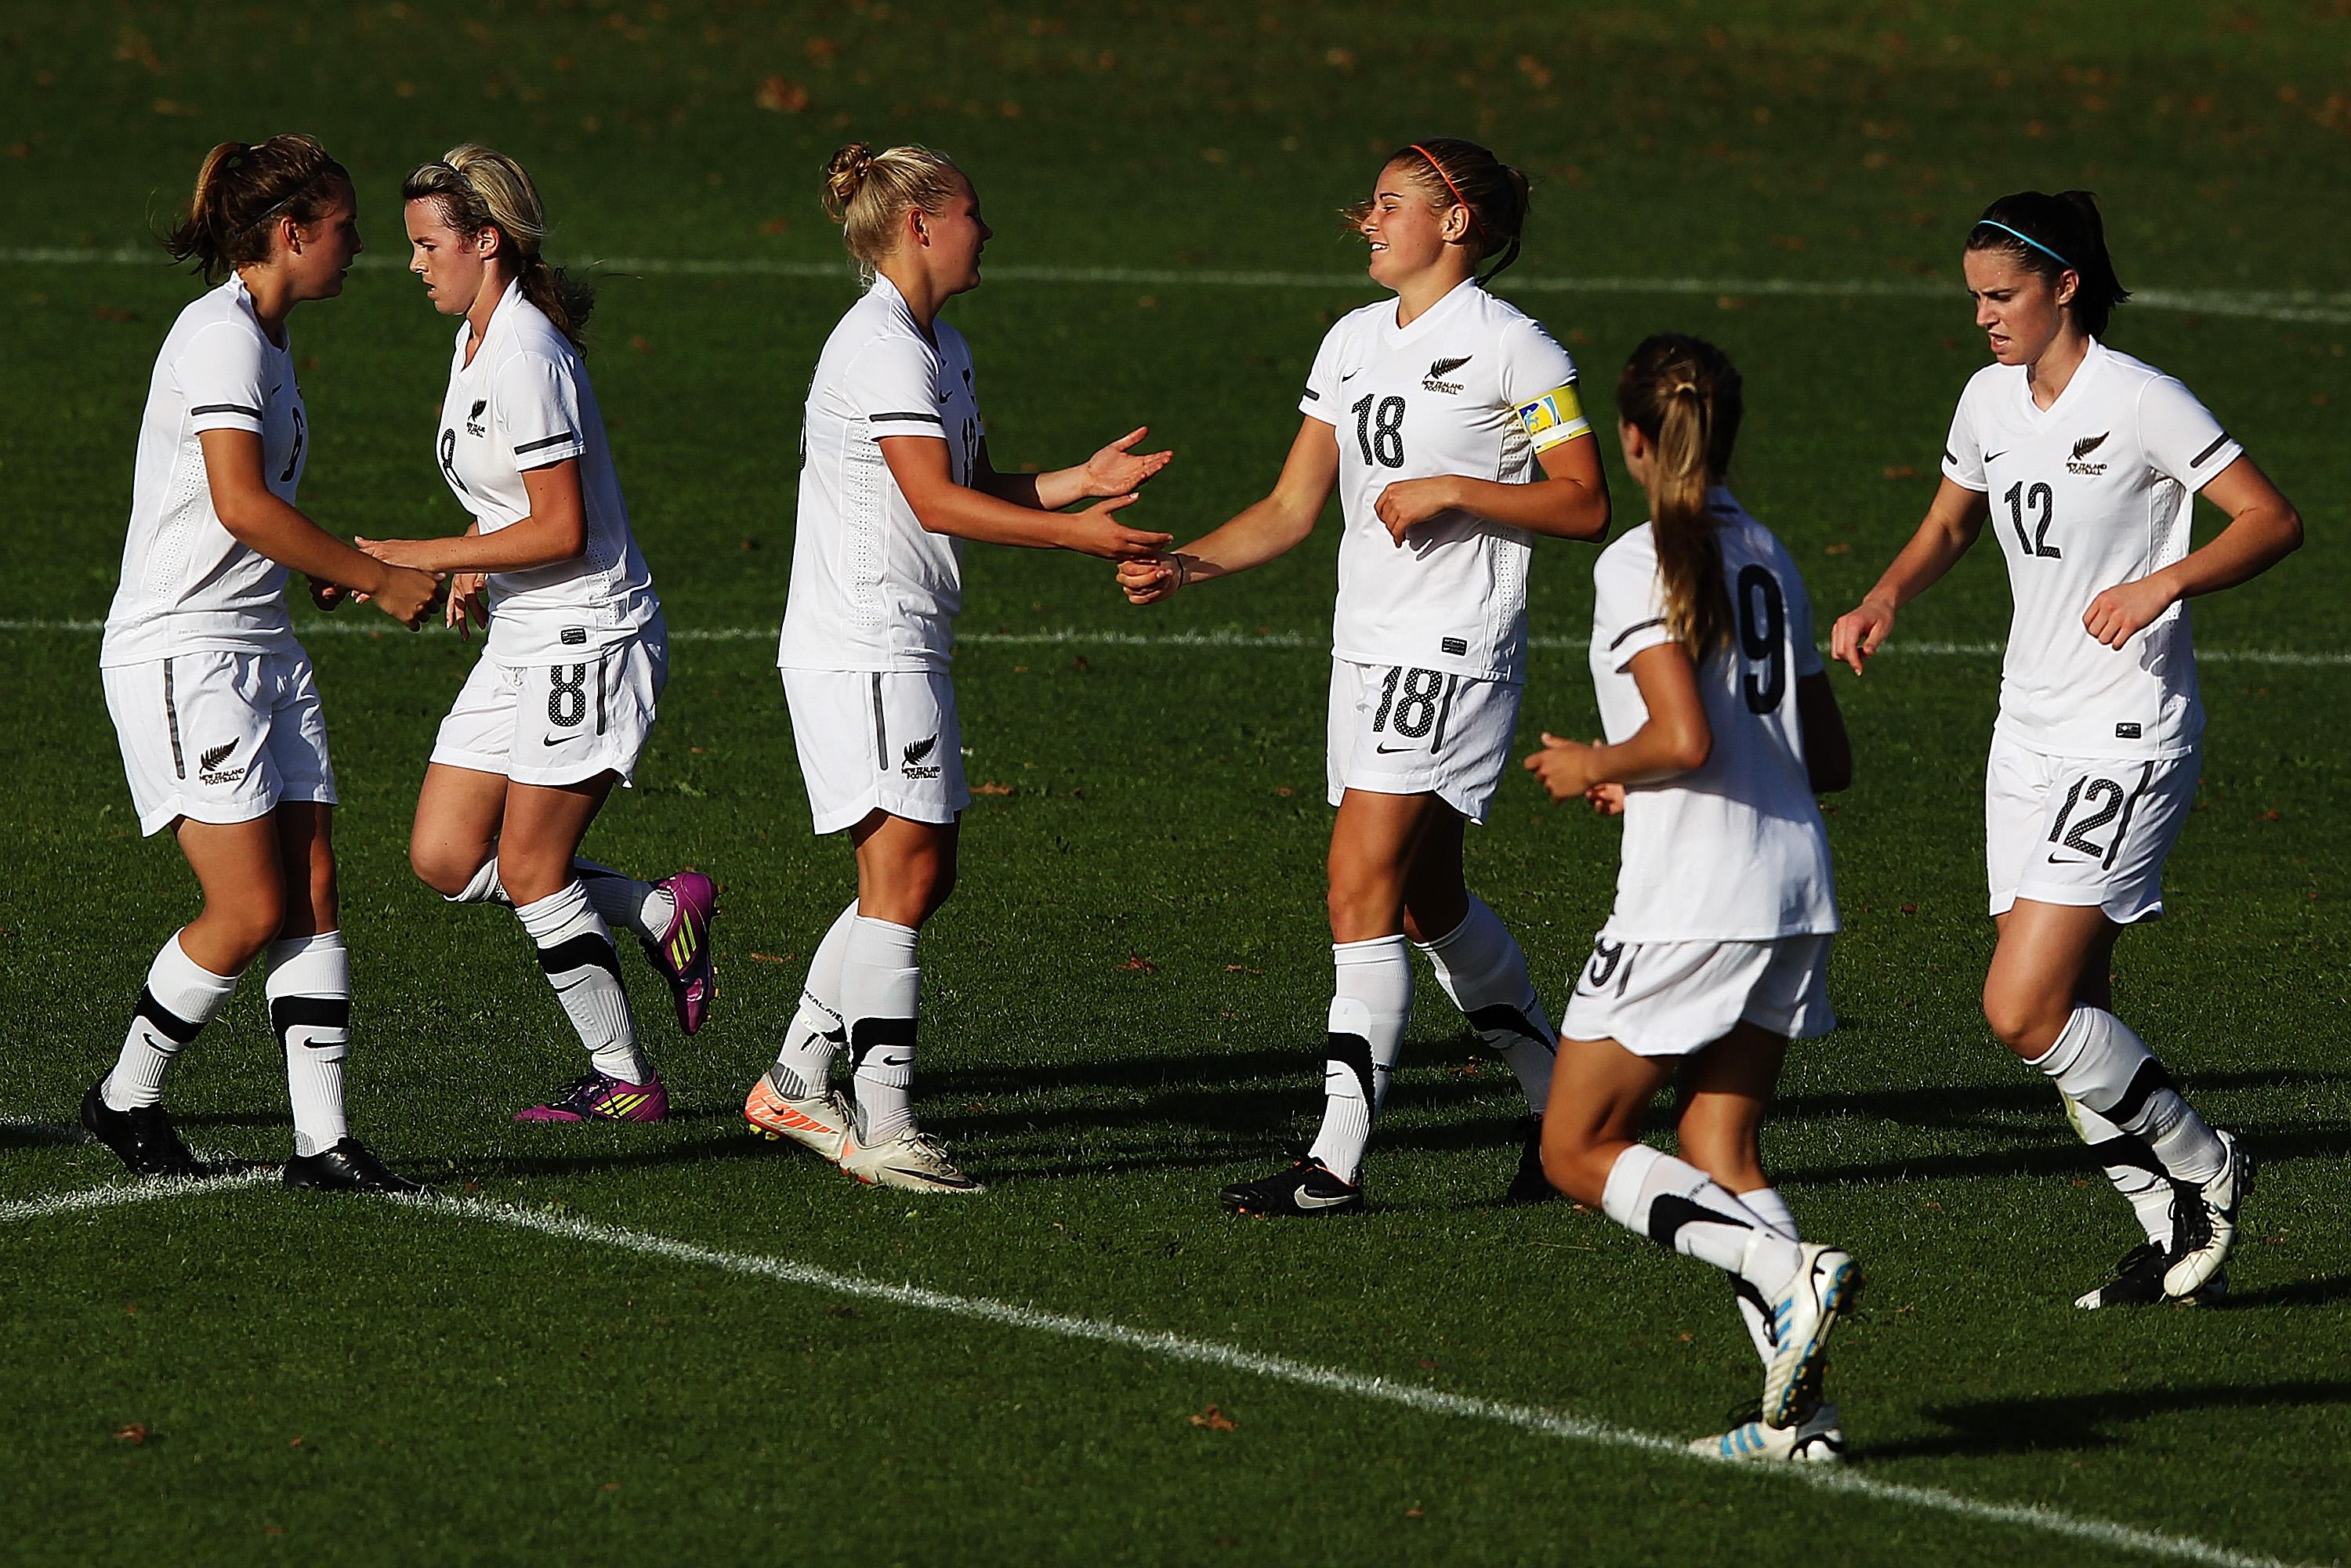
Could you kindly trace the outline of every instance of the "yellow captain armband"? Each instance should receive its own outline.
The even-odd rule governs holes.
[[[1583,412],[1575,383],[1572,382],[1516,407],[1517,416],[1537,453],[1591,433],[1592,426]]]

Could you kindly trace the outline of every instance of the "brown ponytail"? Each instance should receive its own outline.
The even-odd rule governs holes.
[[[545,261],[542,251],[548,226],[541,198],[526,170],[513,158],[475,144],[460,144],[437,160],[417,166],[403,182],[402,201],[433,200],[452,229],[468,240],[494,227],[502,238],[496,255],[517,280],[525,296],[575,348],[583,348],[583,329],[594,304],[593,288]]]
[[[224,142],[211,149],[200,169],[186,216],[168,233],[163,243],[175,260],[194,263],[206,282],[217,282],[234,268],[266,261],[271,255],[272,222],[283,214],[305,225],[320,220],[339,200],[353,195],[351,178],[314,137],[289,133],[274,136],[260,143]]]
[[[1649,488],[1653,536],[1664,594],[1667,632],[1696,662],[1729,640],[1733,627],[1716,518],[1707,506],[1708,492],[1728,471],[1743,411],[1741,380],[1727,356],[1713,345],[1684,334],[1658,334],[1638,344],[1620,377],[1617,400],[1621,417],[1650,441],[1656,451]]]

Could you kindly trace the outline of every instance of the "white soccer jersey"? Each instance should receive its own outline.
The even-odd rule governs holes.
[[[491,618],[486,656],[508,666],[547,663],[580,647],[602,647],[636,634],[660,610],[648,569],[633,539],[592,386],[578,352],[515,281],[497,304],[469,364],[465,353],[469,326],[459,326],[435,449],[442,475],[486,536],[529,516],[524,472],[578,458],[587,540],[581,556],[528,570],[487,575]]]
[[[1796,681],[1822,670],[1807,591],[1785,547],[1719,487],[1708,498],[1718,516],[1725,583],[1734,607],[1732,643],[1709,653],[1697,674],[1713,742],[1707,763],[1696,770],[1656,783],[1627,786],[1617,899],[1603,936],[1615,941],[1755,940],[1834,933],[1839,927],[1824,824],[1810,785],[1796,706]],[[1590,662],[1606,739],[1617,744],[1636,732],[1649,716],[1628,665],[1637,653],[1669,641],[1651,526],[1646,522],[1607,547],[1594,567],[1595,605]]]
[[[984,432],[976,397],[971,354],[963,336],[945,322],[934,322],[935,343],[926,339],[894,285],[877,275],[870,290],[843,316],[822,350],[806,402],[793,566],[778,653],[780,668],[886,672],[946,668],[960,600],[961,539],[924,529],[887,466],[879,442],[898,435],[944,438],[954,483],[969,485]]]
[[[1991,526],[2006,559],[2014,601],[1997,729],[2036,751],[2063,756],[2156,758],[2181,755],[2196,747],[2202,723],[2188,607],[2179,602],[2116,651],[2097,643],[2082,619],[2099,592],[2165,568],[2188,553],[2193,494],[2234,461],[2242,450],[2180,382],[2092,340],[2086,357],[2054,404],[2043,411],[2033,405],[2025,366],[1990,365],[1977,372],[1962,393],[1946,445],[1943,472],[1951,481],[1989,497]]]
[[[141,422],[120,586],[109,611],[100,653],[101,666],[122,666],[199,651],[287,652],[294,647],[285,594],[286,569],[239,542],[223,526],[214,507],[199,435],[204,431],[231,429],[258,433],[263,438],[263,479],[273,495],[293,504],[308,452],[306,416],[288,347],[272,342],[259,323],[242,277],[235,274],[181,311],[156,360]]]
[[[1537,321],[1467,280],[1407,326],[1399,329],[1393,299],[1354,310],[1332,327],[1314,359],[1300,412],[1332,425],[1338,441],[1343,526],[1333,632],[1333,655],[1360,664],[1406,666],[1516,683],[1524,677],[1526,578],[1531,538],[1526,531],[1461,512],[1441,515],[1410,529],[1399,548],[1374,513],[1385,486],[1400,480],[1451,475],[1510,483],[1539,480],[1538,452],[1590,433],[1577,399],[1575,363]]]

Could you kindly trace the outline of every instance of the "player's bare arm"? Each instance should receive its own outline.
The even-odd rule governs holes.
[[[1400,546],[1406,529],[1447,511],[1460,511],[1538,534],[1593,543],[1605,538],[1611,519],[1610,502],[1596,441],[1588,434],[1548,448],[1537,457],[1546,477],[1530,484],[1509,484],[1453,475],[1399,481],[1385,486],[1375,506],[1376,514]]]
[[[426,572],[381,562],[333,537],[268,489],[263,474],[263,443],[258,432],[217,428],[199,434],[213,504],[224,528],[242,544],[289,569],[363,594],[413,631],[420,625],[438,597],[439,580]]]
[[[2171,566],[2100,592],[2084,614],[2084,626],[2100,643],[2117,649],[2179,601],[2236,586],[2269,570],[2301,546],[2304,531],[2298,511],[2249,457],[2240,456],[2203,488],[2202,495],[2230,516],[2222,533]]]
[[[1537,777],[1556,802],[1591,795],[1597,786],[1651,783],[1702,768],[1712,751],[1712,738],[1693,664],[1678,643],[1656,644],[1635,656],[1628,666],[1649,716],[1641,727],[1622,742],[1585,744],[1542,733],[1543,749],[1528,757],[1523,765]]]
[[[485,536],[475,526],[465,534],[434,539],[359,540],[360,548],[381,560],[434,571],[482,573],[526,570],[575,559],[585,551],[587,528],[579,461],[575,456],[521,475],[531,508],[529,516]]]
[[[1337,484],[1339,451],[1332,425],[1305,416],[1274,488],[1269,495],[1184,549],[1121,563],[1117,581],[1133,604],[1154,603],[1188,584],[1249,570],[1292,549],[1309,535]]]
[[[1172,451],[1136,454],[1133,450],[1149,432],[1141,426],[1098,450],[1083,465],[1039,474],[1003,474],[994,468],[985,440],[979,444],[971,486],[1017,506],[1055,512],[1081,501],[1132,494],[1172,462]]]
[[[1061,548],[1120,561],[1147,555],[1172,540],[1172,535],[1137,530],[1118,521],[1115,514],[1139,498],[1131,492],[1108,497],[1081,512],[1066,514],[1021,506],[953,481],[947,442],[937,436],[885,436],[878,444],[894,479],[920,524],[928,531],[989,543],[1041,549]]]
[[[1832,627],[1831,657],[1847,663],[1857,674],[1891,632],[1896,612],[1947,573],[1976,541],[1989,515],[1988,497],[1945,477],[1917,531],[1855,609],[1838,618]]]

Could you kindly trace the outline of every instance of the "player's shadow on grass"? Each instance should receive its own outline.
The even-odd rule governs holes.
[[[2095,1176],[2095,1163],[2059,1120],[2039,1144],[2012,1143],[2003,1147],[1974,1151],[1901,1153],[1879,1159],[1847,1164],[1775,1166],[1775,1177],[1785,1183],[1822,1185],[1881,1184],[1902,1180],[2017,1176]],[[2351,1126],[2315,1126],[2304,1123],[2283,1124],[2238,1120],[2227,1124],[2265,1166],[2274,1166],[2313,1158],[2339,1159],[2351,1155]],[[2003,1128],[2013,1137],[2017,1129]]]
[[[2274,1409],[2280,1406],[2351,1406],[2351,1382],[2314,1380],[2248,1385],[2210,1385],[2155,1390],[2003,1399],[1928,1406],[1924,1414],[1948,1429],[1946,1434],[1869,1446],[1864,1457],[1873,1462],[1908,1458],[1996,1456],[2020,1453],[2081,1452],[2119,1448],[2135,1440],[2129,1426],[2152,1416],[2231,1408]]]

